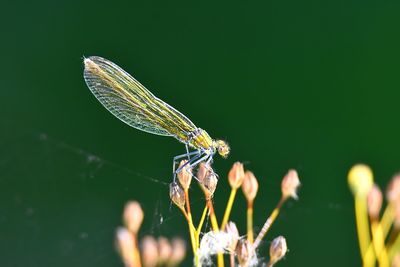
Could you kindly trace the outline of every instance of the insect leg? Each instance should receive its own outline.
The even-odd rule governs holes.
[[[189,160],[184,164],[181,166],[175,171],[174,172],[175,174],[179,173],[182,169],[184,167],[189,164],[189,166],[193,167],[192,166],[192,163],[204,155],[204,151],[198,150],[191,152],[191,154],[195,155],[194,157]],[[177,164],[178,163],[174,157],[175,164]]]
[[[176,166],[178,162],[179,165],[178,160],[180,159],[191,156],[191,155],[195,155],[193,159],[192,157],[192,161],[195,158],[197,158],[202,154],[200,150],[196,150],[196,151],[189,152],[188,154],[182,154],[174,157],[173,160],[173,168],[174,182],[175,180],[176,174],[178,171],[179,169],[179,172],[181,168],[179,168],[176,172]],[[180,167],[182,167],[186,165],[186,164],[182,166]],[[189,162],[190,161],[186,162],[189,163]]]

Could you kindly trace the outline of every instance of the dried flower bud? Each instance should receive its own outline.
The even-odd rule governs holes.
[[[253,255],[253,247],[247,239],[240,239],[237,245],[236,250],[237,258],[239,262],[240,266],[247,266],[248,263]]]
[[[235,223],[231,221],[227,223],[224,230],[230,237],[229,245],[228,249],[230,252],[234,252],[237,246],[237,244],[239,240],[239,233]]]
[[[158,243],[159,261],[159,265],[163,265],[168,263],[169,262],[172,251],[172,248],[170,243],[167,238],[163,237],[159,237],[158,239]]]
[[[400,174],[398,174],[394,176],[390,182],[389,185],[387,189],[386,196],[389,203],[393,203],[400,200]]]
[[[285,238],[283,236],[279,236],[273,240],[270,246],[270,264],[272,265],[274,264],[284,257],[287,251],[287,246]]]
[[[143,266],[146,267],[153,267],[157,266],[159,258],[158,255],[158,244],[154,237],[150,236],[146,236],[142,239],[141,244],[141,246]]]
[[[202,188],[206,196],[206,198],[210,198],[214,194],[218,181],[218,179],[215,173],[210,166],[202,162],[199,166],[199,171],[198,169],[197,177]]]
[[[183,190],[179,184],[175,182],[172,182],[170,185],[170,197],[174,204],[181,208],[183,208],[185,204],[185,195]]]
[[[179,181],[183,189],[185,190],[189,189],[192,178],[192,171],[189,164],[186,163],[189,161],[185,160],[182,160],[180,163],[179,168],[181,168],[177,175]],[[186,164],[185,166],[183,165]],[[183,166],[185,167],[182,167]]]
[[[281,185],[281,189],[283,198],[285,199],[291,197],[295,199],[298,199],[297,192],[297,190],[300,185],[300,183],[298,175],[296,170],[289,170],[282,180]]]
[[[197,179],[200,181],[204,180],[205,177],[211,168],[212,171],[212,167],[204,162],[201,162],[198,166],[197,175]]]
[[[123,214],[123,220],[125,225],[129,231],[135,235],[137,234],[140,227],[143,221],[144,215],[143,211],[138,201],[129,201],[125,206]]]
[[[360,196],[361,197],[366,197],[372,187],[373,183],[373,176],[372,171],[367,165],[361,164],[357,164],[351,168],[348,174],[348,182],[351,190],[356,197]]]
[[[136,249],[134,236],[126,228],[122,227],[121,227],[117,229],[116,234],[116,245],[117,249],[120,254],[125,266],[134,266],[135,262],[135,249]]]
[[[258,188],[258,182],[256,178],[252,172],[250,171],[246,171],[242,185],[242,190],[246,198],[249,203],[253,203],[254,200],[257,194]]]
[[[240,187],[244,179],[244,169],[243,164],[239,162],[235,162],[230,170],[228,174],[228,177],[229,183],[232,188],[236,189]]]
[[[171,254],[169,262],[167,266],[170,267],[174,267],[179,265],[185,257],[186,253],[186,245],[185,241],[180,238],[174,238],[171,243],[172,243],[172,254]]]
[[[374,184],[369,193],[368,194],[367,200],[368,212],[371,218],[376,219],[378,219],[382,204],[383,199],[382,194],[382,193],[377,185]]]

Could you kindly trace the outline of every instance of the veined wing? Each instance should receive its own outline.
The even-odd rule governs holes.
[[[181,113],[166,103],[156,97],[129,74],[112,62],[100,57],[93,56],[85,59],[84,77],[88,87],[100,102],[114,115],[119,119],[131,126],[140,130],[159,135],[174,136],[179,140],[185,142],[188,138],[188,133],[193,131],[197,128],[190,120]]]

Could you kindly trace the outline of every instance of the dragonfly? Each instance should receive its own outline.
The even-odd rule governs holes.
[[[120,120],[132,127],[142,131],[157,135],[174,137],[186,146],[186,153],[173,157],[173,169],[174,181],[177,174],[186,166],[193,168],[201,162],[205,162],[208,164],[213,160],[213,156],[217,153],[225,159],[228,155],[231,149],[225,141],[211,138],[209,134],[204,130],[195,126],[195,124],[180,112],[165,102],[154,95],[139,82],[128,73],[114,63],[104,58],[96,56],[92,56],[84,59],[84,78],[89,89],[104,107]],[[178,161],[187,158],[186,163],[176,168]]]

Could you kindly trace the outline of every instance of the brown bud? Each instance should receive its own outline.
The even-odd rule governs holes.
[[[174,204],[181,208],[183,208],[185,204],[185,195],[183,190],[179,184],[175,182],[172,182],[170,185],[170,197]]]
[[[201,186],[206,196],[206,198],[211,198],[214,193],[216,189],[218,181],[218,179],[216,175],[210,166],[203,163],[202,162],[199,166],[198,175],[198,179]]]
[[[140,227],[143,221],[144,215],[143,211],[138,201],[129,201],[125,206],[123,214],[123,220],[125,225],[129,231],[135,235],[137,234]]]
[[[367,197],[367,195],[372,187],[373,183],[373,176],[372,171],[367,165],[361,164],[357,164],[350,169],[348,176],[348,182],[351,190],[356,197]]]
[[[122,227],[121,227],[117,229],[116,234],[116,245],[117,249],[120,254],[125,266],[134,266],[135,262],[135,251],[136,247],[135,244],[135,240],[131,232],[129,232],[126,228]]]
[[[243,164],[239,162],[235,162],[230,170],[228,174],[228,179],[229,183],[232,188],[236,189],[240,187],[243,181],[244,177],[244,169]]]
[[[159,265],[161,265],[168,264],[170,257],[172,253],[172,248],[167,238],[163,237],[159,237],[158,239],[158,243],[159,261]]]
[[[158,244],[154,237],[150,236],[145,236],[142,240],[141,242],[141,246],[143,266],[146,267],[153,267],[157,266],[159,258],[158,257]]]
[[[185,257],[186,253],[186,245],[185,241],[180,238],[174,238],[171,243],[172,243],[172,253],[169,260],[168,267],[174,267],[179,265]]]
[[[234,252],[237,246],[237,244],[239,240],[239,233],[235,223],[231,221],[227,223],[224,230],[230,237],[229,245],[228,249],[230,252]]]
[[[192,171],[189,164],[186,163],[189,161],[185,160],[182,160],[180,163],[179,168],[181,168],[177,175],[179,181],[183,189],[185,190],[189,189],[192,178]],[[183,165],[186,164],[185,166]],[[182,167],[183,166],[185,167]]]
[[[239,262],[240,266],[247,266],[247,265],[253,254],[253,248],[249,241],[246,239],[240,239],[237,245],[236,250],[237,258]]]
[[[389,203],[395,203],[395,202],[400,200],[400,174],[396,174],[391,180],[387,189],[386,194],[387,199]]]
[[[297,190],[300,185],[300,183],[298,175],[296,170],[289,170],[282,180],[281,185],[281,189],[282,195],[284,199],[291,197],[295,199],[298,199],[297,192]]]
[[[368,194],[367,200],[367,204],[369,216],[373,219],[378,219],[382,204],[383,199],[382,194],[382,193],[379,188],[375,183]]]
[[[254,200],[256,196],[258,189],[258,182],[256,178],[252,172],[250,171],[246,171],[245,174],[243,182],[241,187],[242,187],[243,194],[244,194],[246,198],[249,203],[253,203]]]
[[[279,236],[273,240],[270,246],[270,264],[272,265],[274,264],[284,257],[287,251],[287,247],[286,240],[283,236]]]

